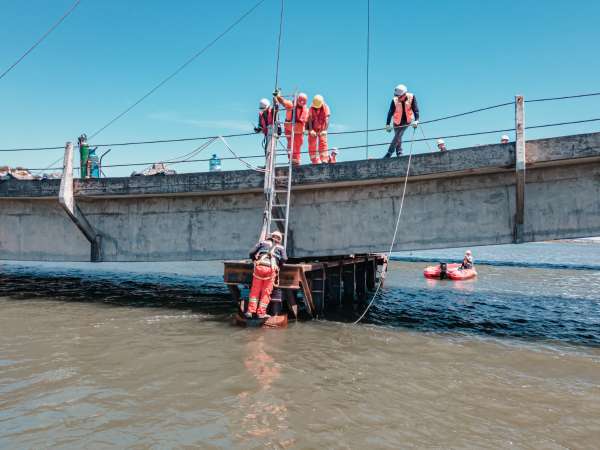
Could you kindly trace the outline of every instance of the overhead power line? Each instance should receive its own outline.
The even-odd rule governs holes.
[[[40,44],[71,14],[76,8],[80,3],[81,0],[76,0],[68,10],[64,13],[60,19],[56,22],[18,59],[3,72],[0,75],[0,79],[4,78],[11,70],[15,67],[24,59]]]
[[[186,142],[215,139],[219,137],[217,134],[211,136],[207,136],[184,138],[162,139],[100,144],[93,145],[93,147],[112,147],[140,145]],[[498,108],[511,105],[514,105],[514,101],[497,104],[486,107],[475,109],[460,113],[420,122],[422,124],[428,124]],[[53,146],[31,147],[0,149],[0,152],[39,151],[52,150],[64,150],[64,145],[59,146]],[[525,102],[535,102],[550,101],[562,99],[569,99],[594,96],[600,95],[600,93],[592,93],[550,98],[529,100]],[[327,133],[330,135],[335,135],[356,134],[361,133],[383,131],[385,127],[379,128],[365,129],[331,132]],[[254,132],[247,132],[224,135],[220,136],[226,138],[250,136],[257,134]],[[563,124],[573,124],[597,121],[599,119],[589,119],[589,120],[566,122]],[[540,125],[540,127],[552,126],[556,126],[561,124]],[[364,145],[356,147],[364,148]]]
[[[177,75],[195,60],[227,34],[255,10],[267,0],[260,0],[251,8],[244,13],[211,41],[189,58],[173,72],[161,81],[136,101],[92,134],[89,138],[90,140],[106,129],[141,103],[169,81]]]

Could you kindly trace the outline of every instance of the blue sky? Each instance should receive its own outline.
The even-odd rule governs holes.
[[[404,82],[419,99],[423,120],[512,100],[517,93],[530,98],[600,91],[599,29],[600,3],[591,1],[458,1],[400,2],[392,0],[372,0],[370,128],[383,126],[394,86]],[[0,148],[62,144],[83,132],[92,133],[150,89],[256,2],[252,0],[231,0],[226,2],[137,0],[83,0],[75,12],[26,59],[0,82]],[[279,0],[268,0],[253,14],[166,85],[95,139],[95,143],[199,136],[247,131],[254,125],[258,100],[273,90]],[[365,129],[365,79],[366,1],[287,1],[280,76],[283,89],[324,95],[332,110],[332,127],[338,130]],[[3,0],[0,9],[0,70],[8,66],[72,4],[72,0]],[[527,124],[533,124],[600,117],[600,96],[586,99],[526,105]],[[513,127],[513,107],[424,126],[427,137]],[[163,160],[191,151],[198,144],[188,143],[114,148],[106,164]],[[44,152],[0,153],[0,164],[44,167],[61,156],[61,150]],[[532,131],[527,134],[528,138],[599,131],[600,122]],[[260,137],[231,138],[231,146],[241,155],[260,155]],[[446,140],[450,148],[497,141],[498,135]],[[331,136],[331,146],[360,145],[366,139],[361,135]],[[207,170],[207,162],[174,166],[177,171]],[[343,151],[340,160],[364,158],[364,149]],[[217,144],[199,155],[208,157],[214,152],[227,157],[223,147]],[[370,142],[385,142],[391,136],[382,132],[371,134]],[[110,175],[128,175],[134,168],[110,169]],[[224,169],[241,169],[239,162],[225,162]],[[426,143],[415,144],[415,152],[429,151]],[[386,152],[384,146],[369,150],[376,157]]]

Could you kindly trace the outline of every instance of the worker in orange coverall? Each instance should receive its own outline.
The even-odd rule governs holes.
[[[299,165],[301,160],[301,148],[303,144],[303,140],[306,123],[308,119],[307,95],[303,93],[298,94],[296,101],[296,107],[294,113],[294,103],[290,100],[283,98],[280,91],[276,89],[274,96],[280,104],[284,106],[286,111],[286,119],[284,125],[284,130],[287,140],[287,146],[288,154],[291,154],[292,164]]]
[[[250,291],[248,307],[245,314],[246,318],[252,318],[254,313],[260,319],[268,318],[267,311],[274,285],[281,265],[287,261],[287,255],[285,249],[281,244],[282,240],[282,234],[278,231],[274,231],[269,238],[256,244],[250,253],[250,258],[254,260],[254,266],[252,283]]]
[[[308,128],[309,132],[308,141],[309,153],[312,164],[329,163],[327,135],[327,131],[329,124],[330,110],[328,106],[321,95],[315,95],[313,99],[308,118]],[[317,154],[317,143],[319,152]]]

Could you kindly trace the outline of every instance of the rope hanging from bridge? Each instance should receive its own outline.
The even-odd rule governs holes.
[[[408,181],[412,158],[414,141],[414,137],[416,134],[416,129],[413,129],[413,140],[410,145],[408,162],[407,163],[407,169],[405,177],[399,210],[396,221],[393,236],[384,266],[380,275],[379,282],[375,292],[371,300],[361,315],[352,325],[356,325],[363,319],[374,303],[383,284],[387,270],[387,266],[396,241],[398,230],[403,210]]]

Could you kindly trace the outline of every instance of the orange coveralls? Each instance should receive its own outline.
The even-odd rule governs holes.
[[[296,104],[295,124],[291,123],[294,119],[293,109],[294,103],[287,99],[282,98],[278,101],[286,108],[286,120],[284,126],[284,130],[287,140],[287,147],[288,153],[291,153],[292,163],[298,165],[301,161],[301,148],[303,144],[303,135],[308,117],[308,109],[306,105],[303,106]],[[292,128],[294,132],[293,141],[293,148],[292,145]]]
[[[310,107],[308,122],[309,135],[308,138],[309,156],[313,164],[329,163],[327,132],[326,132],[329,122],[330,110],[327,104],[323,103],[321,108]],[[317,153],[317,142],[318,144],[319,155]],[[313,131],[317,134],[315,135],[310,131]]]

